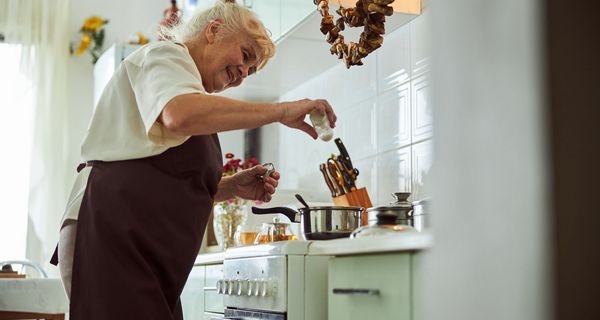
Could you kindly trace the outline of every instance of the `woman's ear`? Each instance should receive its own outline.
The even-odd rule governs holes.
[[[205,36],[208,43],[211,44],[215,42],[217,35],[218,31],[219,32],[223,22],[222,21],[221,19],[216,19],[209,22],[205,29]]]

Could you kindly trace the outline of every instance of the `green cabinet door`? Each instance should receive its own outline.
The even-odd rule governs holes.
[[[328,302],[328,320],[345,320],[384,319],[411,320],[411,253],[395,253],[393,254],[383,254],[336,257],[331,259],[329,263]]]

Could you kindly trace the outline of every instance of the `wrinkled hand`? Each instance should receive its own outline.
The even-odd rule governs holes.
[[[233,175],[235,190],[234,192],[236,196],[249,200],[259,200],[265,202],[271,201],[272,197],[276,190],[280,176],[279,172],[275,171],[269,176],[261,180],[257,177],[264,175],[267,171],[267,169],[261,165],[257,165],[257,166],[241,171]]]
[[[323,99],[316,100],[304,99],[303,100],[284,102],[279,103],[283,109],[284,107],[284,114],[280,122],[289,127],[301,130],[310,135],[313,139],[317,139],[318,136],[315,129],[303,119],[314,110],[318,110],[322,114],[326,114],[329,120],[331,128],[334,128],[337,117],[328,101]]]

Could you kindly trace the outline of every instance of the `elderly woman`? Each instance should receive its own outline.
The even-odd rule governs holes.
[[[270,201],[278,183],[279,173],[259,179],[268,170],[260,165],[229,177],[222,177],[222,158],[217,132],[256,127],[275,122],[304,131],[316,140],[315,129],[304,121],[306,115],[315,110],[327,115],[331,125],[335,125],[336,117],[330,105],[324,100],[306,100],[274,103],[245,102],[208,94],[240,85],[244,79],[263,67],[274,54],[274,46],[262,24],[251,11],[230,1],[216,3],[211,9],[197,13],[187,22],[167,32],[172,41],[155,42],[142,47],[125,59],[105,89],[97,105],[81,150],[85,162],[78,167],[79,173],[71,194],[62,225],[58,249],[58,258],[65,288],[71,299],[70,319],[182,319],[179,298],[200,246],[213,203],[237,196],[245,199]]]

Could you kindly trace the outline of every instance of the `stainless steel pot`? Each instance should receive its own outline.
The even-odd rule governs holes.
[[[389,205],[370,208],[367,209],[368,221],[368,226],[376,225],[378,220],[377,215],[396,215],[396,224],[409,226],[414,228],[415,230],[420,231],[426,227],[426,213],[429,209],[425,207],[429,201],[425,200],[417,201],[412,203],[407,200],[411,193],[403,192],[391,194],[397,200]]]
[[[308,207],[299,208],[298,211],[287,207],[282,207],[262,208],[252,207],[253,214],[274,214],[279,213],[285,215],[293,222],[299,222],[302,235],[305,240],[325,240],[350,237],[351,232],[360,227],[361,219],[364,208],[358,207],[324,206]]]

